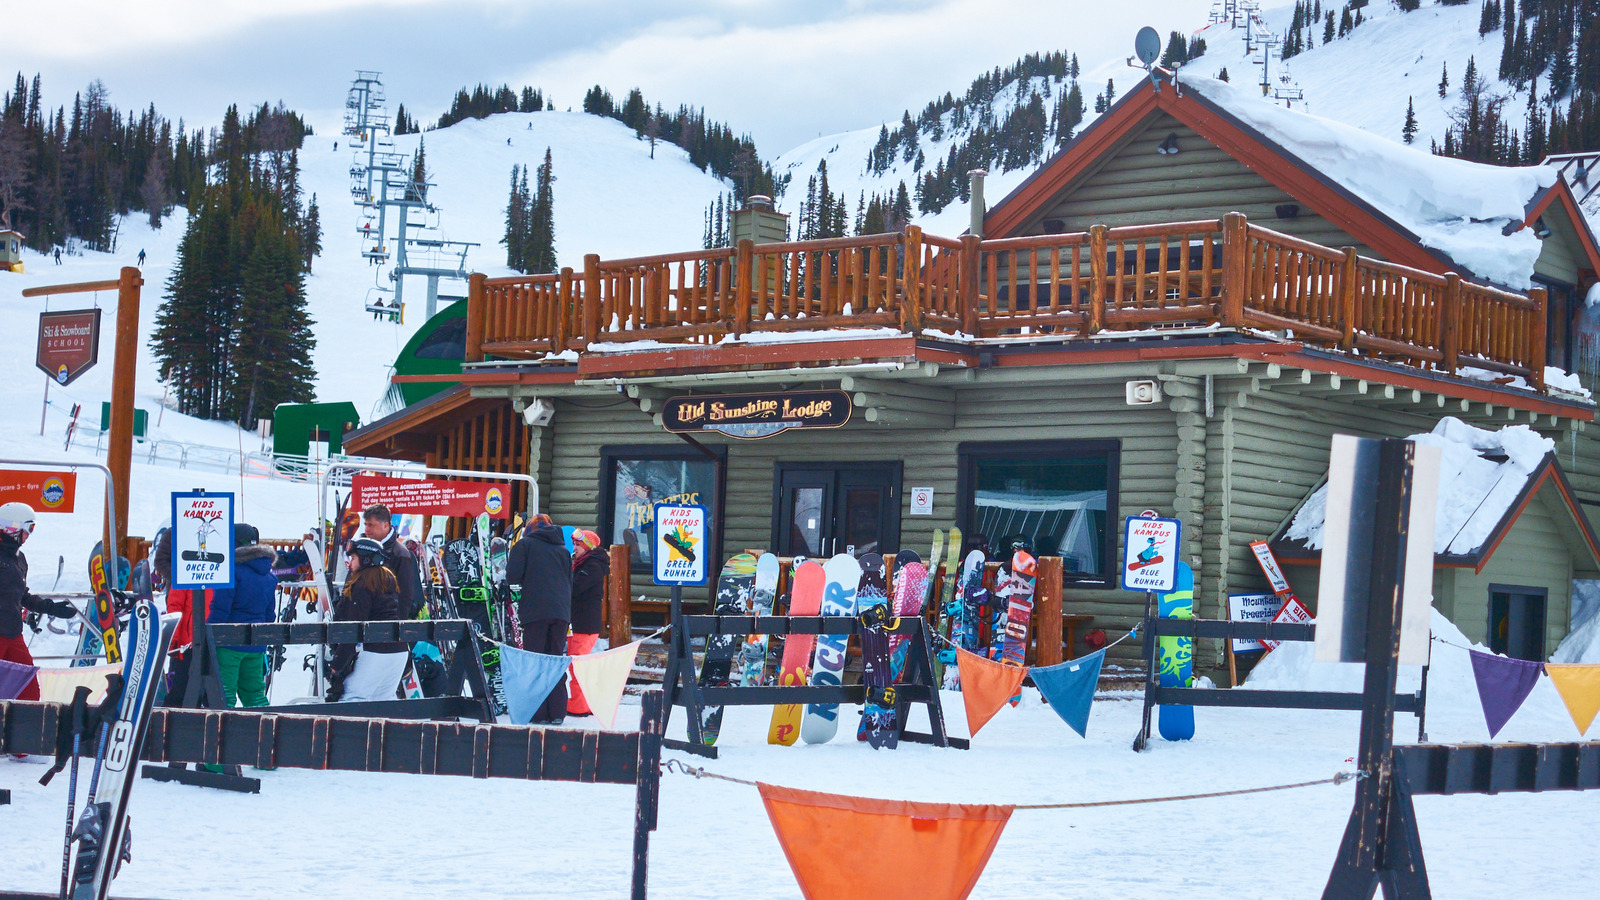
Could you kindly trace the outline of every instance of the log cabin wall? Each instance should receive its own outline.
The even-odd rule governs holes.
[[[508,402],[480,402],[440,426],[434,437],[434,450],[428,454],[427,465],[444,468],[513,473],[529,473],[529,430]],[[526,511],[528,486],[521,482],[511,482],[510,506],[514,513]],[[469,526],[466,518],[452,517],[448,526],[447,539],[452,540],[466,536]]]

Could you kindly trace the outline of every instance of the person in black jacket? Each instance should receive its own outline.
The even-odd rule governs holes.
[[[66,600],[51,600],[32,594],[27,585],[28,564],[21,547],[33,530],[35,522],[33,508],[19,502],[8,502],[0,506],[0,659],[29,666],[34,662],[23,636],[24,609],[62,619],[78,616],[78,609]],[[15,699],[36,700],[40,698],[38,683],[34,678]]]
[[[406,644],[395,642],[376,642],[359,645],[335,643],[330,664],[330,686],[327,697],[330,701],[385,700],[394,699],[409,653]],[[363,537],[351,542],[347,555],[350,574],[343,593],[334,607],[334,621],[381,621],[397,619],[399,596],[394,577],[383,565],[383,550],[376,541]]]
[[[377,503],[363,512],[363,535],[381,544],[384,556],[383,565],[394,575],[399,593],[398,619],[414,619],[422,607],[421,581],[419,565],[406,545],[400,540],[398,531],[393,527],[391,513],[386,506]]]
[[[592,652],[598,640],[602,625],[602,610],[606,582],[610,572],[609,555],[594,531],[578,530],[573,533],[572,615],[571,624],[572,633],[568,640],[567,653],[572,656],[585,655]],[[579,686],[574,681],[567,705],[567,714],[577,716],[593,715]]]
[[[553,524],[549,516],[541,514],[531,519],[524,537],[511,548],[507,563],[506,584],[521,587],[518,615],[522,625],[524,649],[534,652],[563,656],[567,651],[567,637],[572,615],[572,566],[562,530]],[[564,720],[567,704],[566,679],[564,675],[532,718],[532,724],[559,724]]]

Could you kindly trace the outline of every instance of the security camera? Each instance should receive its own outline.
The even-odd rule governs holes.
[[[526,424],[532,427],[541,427],[549,425],[555,412],[553,404],[549,401],[541,398],[530,398],[522,411],[522,415]]]

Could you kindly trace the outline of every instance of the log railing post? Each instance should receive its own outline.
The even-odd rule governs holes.
[[[1532,346],[1526,348],[1525,358],[1529,360],[1530,376],[1529,381],[1539,391],[1545,391],[1545,378],[1548,302],[1547,290],[1542,287],[1535,287],[1527,293],[1534,304],[1532,328],[1527,331]]]
[[[902,271],[902,296],[900,300],[901,329],[912,334],[919,332],[922,326],[922,296],[921,273],[922,231],[919,226],[907,225],[904,231]]]
[[[1459,345],[1458,330],[1460,303],[1460,287],[1461,277],[1457,272],[1445,273],[1446,284],[1440,307],[1440,348],[1443,356],[1442,363],[1443,370],[1449,374],[1455,374],[1458,366]]]
[[[1090,227],[1089,259],[1091,271],[1090,282],[1090,302],[1088,314],[1084,321],[1083,333],[1090,336],[1104,329],[1107,280],[1107,226],[1097,224]]]
[[[558,286],[556,328],[553,337],[553,352],[560,353],[566,349],[567,342],[571,336],[571,323],[573,319],[573,292],[574,270],[570,267],[564,267],[560,270]]]
[[[1036,573],[1036,606],[1034,615],[1036,640],[1035,664],[1039,666],[1050,666],[1063,661],[1063,606],[1062,589],[1064,564],[1061,557],[1045,556],[1038,559]]]
[[[977,338],[980,334],[980,321],[981,299],[980,292],[981,246],[982,238],[969,234],[961,237],[959,300],[963,332]]]
[[[734,336],[743,335],[750,330],[751,315],[754,287],[753,262],[753,241],[749,239],[741,239],[737,246],[737,252],[735,282],[735,302],[733,332]]]
[[[601,303],[601,280],[599,266],[600,259],[598,254],[587,254],[584,258],[585,267],[583,293],[581,298],[582,308],[583,335],[585,346],[598,341],[600,331]]]
[[[605,591],[606,609],[606,627],[609,646],[614,648],[623,646],[631,641],[631,604],[630,600],[631,580],[631,562],[629,548],[625,545],[612,545],[608,548],[610,568]]]
[[[466,321],[465,348],[465,363],[481,362],[483,358],[482,348],[487,314],[487,303],[485,282],[487,277],[484,273],[473,273],[469,278],[469,290]]]
[[[1221,325],[1238,328],[1244,326],[1244,312],[1248,287],[1248,266],[1249,244],[1248,224],[1245,215],[1235,212],[1229,212],[1223,218],[1224,276],[1222,298]]]
[[[1350,352],[1354,346],[1356,323],[1356,305],[1359,275],[1357,251],[1352,247],[1342,247],[1343,259],[1340,270],[1339,302],[1342,334],[1341,347],[1345,352]]]

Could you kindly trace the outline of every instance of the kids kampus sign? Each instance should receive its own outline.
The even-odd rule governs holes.
[[[101,310],[96,308],[84,310],[70,310],[40,313],[36,355],[36,366],[60,385],[66,386],[97,363]]]
[[[740,438],[764,438],[792,428],[837,428],[847,423],[851,415],[852,405],[849,395],[842,391],[826,390],[755,394],[674,397],[667,401],[662,410],[662,423],[668,432],[681,433],[710,430]]]
[[[1171,592],[1176,580],[1176,567],[1180,546],[1181,524],[1178,520],[1140,516],[1131,516],[1126,519],[1124,546],[1124,558],[1121,574],[1123,590],[1143,592]]]
[[[678,505],[661,503],[654,506],[654,530],[653,575],[656,584],[685,586],[706,584],[708,574],[707,557],[708,552],[706,507],[697,505]]]
[[[511,492],[510,483],[476,482],[457,480],[392,478],[361,474],[351,478],[352,508],[365,509],[380,502],[396,514],[410,514],[475,517],[483,512],[496,519],[510,518]]]
[[[234,583],[234,494],[228,493],[194,492],[183,493],[173,492],[172,497],[172,587],[194,589],[233,587]]]

